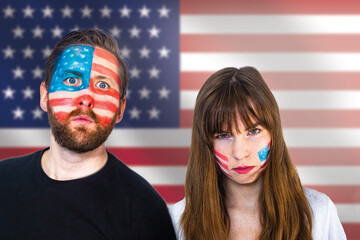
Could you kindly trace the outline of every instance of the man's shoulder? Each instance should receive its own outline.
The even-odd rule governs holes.
[[[133,197],[140,200],[142,199],[146,199],[149,201],[153,200],[157,201],[159,200],[163,202],[163,200],[157,192],[147,180],[136,172],[131,169],[120,160],[110,153],[109,154],[109,159],[111,162],[115,174],[117,179],[119,180],[122,188],[127,188]]]
[[[0,171],[3,169],[16,168],[20,166],[23,166],[24,163],[26,163],[32,159],[35,159],[39,157],[44,150],[40,150],[40,151],[35,152],[25,155],[13,157],[1,160],[0,163]]]

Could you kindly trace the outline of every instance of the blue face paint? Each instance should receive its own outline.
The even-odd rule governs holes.
[[[264,162],[267,159],[270,148],[270,143],[268,144],[258,152],[258,157],[259,155],[260,162]]]
[[[56,64],[55,69],[49,89],[49,93],[60,91],[77,91],[89,88],[90,80],[90,76],[93,57],[94,48],[89,46],[79,45],[75,46],[69,46],[63,51]],[[69,78],[76,78],[81,80],[81,84],[76,86],[72,85],[65,85],[64,80]]]

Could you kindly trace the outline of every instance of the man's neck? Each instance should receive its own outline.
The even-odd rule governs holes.
[[[106,164],[107,158],[107,153],[105,149],[104,144],[93,150],[85,153],[77,153],[64,148],[57,143],[52,136],[51,139],[50,149],[43,154],[41,161],[41,165],[44,171],[51,179],[63,181],[76,179],[88,176],[98,171]]]

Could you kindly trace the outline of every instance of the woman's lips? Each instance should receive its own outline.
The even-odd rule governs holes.
[[[254,167],[255,166],[241,166],[243,167],[232,168],[234,169],[231,169],[239,174],[245,174],[251,171]]]

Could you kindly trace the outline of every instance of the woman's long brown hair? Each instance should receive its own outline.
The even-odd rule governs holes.
[[[263,174],[263,187],[259,199],[261,208],[261,231],[257,239],[266,240],[311,240],[312,224],[311,209],[303,190],[298,174],[292,162],[286,145],[283,136],[278,106],[273,95],[258,71],[252,67],[244,67],[239,69],[233,68],[225,68],[215,73],[208,79],[200,90],[197,98],[194,113],[190,153],[185,185],[186,206],[180,221],[184,236],[186,240],[223,240],[227,239],[231,225],[225,203],[225,194],[222,180],[224,176],[219,169],[214,156],[213,143],[214,134],[223,131],[223,125],[232,130],[236,123],[237,113],[246,127],[251,128],[254,120],[268,130],[271,136],[271,147],[267,166]]]

